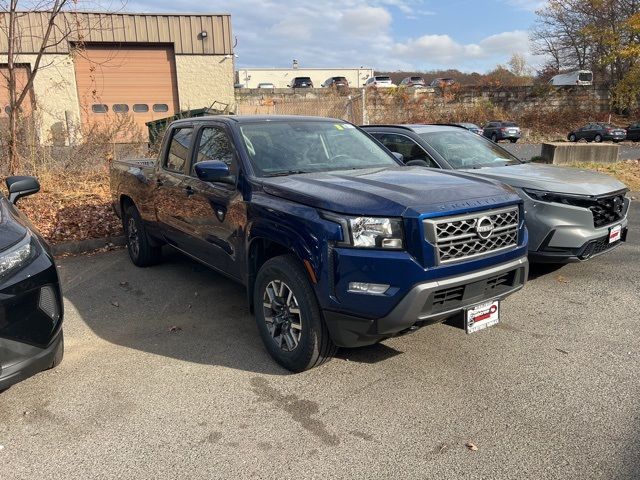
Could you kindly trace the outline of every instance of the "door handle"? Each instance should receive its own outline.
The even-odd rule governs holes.
[[[189,196],[189,197],[195,194],[195,190],[190,186],[185,187],[185,189],[186,194]]]

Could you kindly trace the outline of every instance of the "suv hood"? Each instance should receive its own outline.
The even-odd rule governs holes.
[[[601,173],[575,168],[532,163],[511,165],[496,167],[488,167],[472,170],[464,170],[470,173],[495,179],[516,188],[528,188],[563,193],[582,195],[601,195],[626,189],[625,185],[616,179]]]
[[[440,214],[449,213],[454,210],[475,210],[519,201],[519,197],[493,181],[475,178],[467,174],[456,172],[445,172],[419,167],[399,167],[393,167],[303,174],[261,179],[264,190],[269,194],[325,210],[351,215],[394,216],[417,216],[423,214]]]

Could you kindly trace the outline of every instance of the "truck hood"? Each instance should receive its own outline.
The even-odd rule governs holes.
[[[515,188],[528,188],[568,194],[587,195],[601,195],[625,189],[625,185],[612,177],[593,171],[574,168],[532,163],[511,165],[496,167],[488,167],[466,171],[480,176],[487,177],[500,181]]]
[[[302,174],[262,179],[263,189],[269,194],[325,210],[351,215],[394,216],[416,216],[429,213],[434,214],[460,209],[479,209],[483,207],[493,207],[501,203],[511,203],[519,200],[518,196],[492,181],[482,179],[458,172],[444,172],[422,167],[399,167],[394,167]]]

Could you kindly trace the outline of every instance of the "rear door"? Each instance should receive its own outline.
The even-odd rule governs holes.
[[[192,150],[193,136],[194,130],[193,125],[181,125],[166,133],[171,136],[166,143],[162,163],[157,173],[154,200],[158,221],[161,225],[164,237],[168,243],[184,250],[189,244],[187,219],[189,215],[187,202],[188,172]]]
[[[189,249],[192,254],[209,265],[233,277],[240,278],[241,266],[239,262],[238,252],[242,250],[242,241],[247,223],[246,205],[242,195],[237,187],[239,167],[238,156],[229,132],[223,123],[211,123],[200,126],[195,136],[193,159],[185,185],[188,190],[186,223],[190,242]],[[225,162],[229,167],[230,177],[214,182],[205,182],[197,178],[194,166],[201,161],[217,160]]]

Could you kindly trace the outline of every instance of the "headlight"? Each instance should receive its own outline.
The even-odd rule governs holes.
[[[400,249],[403,247],[402,234],[402,225],[400,220],[396,219],[373,217],[357,217],[348,219],[351,236],[351,242],[354,247]]]
[[[0,279],[2,279],[17,271],[28,264],[35,258],[37,254],[35,245],[30,234],[27,234],[19,243],[3,252],[0,252]]]

